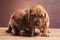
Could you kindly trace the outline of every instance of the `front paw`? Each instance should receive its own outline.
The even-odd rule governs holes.
[[[7,33],[11,33],[11,31],[10,30],[6,30]]]
[[[20,36],[20,34],[13,33],[10,35],[16,36]]]
[[[33,37],[35,35],[32,33],[28,33],[29,37]]]
[[[40,35],[43,37],[49,37],[49,35],[45,34]]]

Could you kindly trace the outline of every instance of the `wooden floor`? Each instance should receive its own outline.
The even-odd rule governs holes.
[[[0,40],[60,40],[60,29],[52,29],[51,27],[50,32],[50,34],[49,32],[50,37],[42,37],[38,35],[38,36],[31,37],[21,36],[12,36],[12,35],[5,32],[7,29],[8,28],[0,28]]]

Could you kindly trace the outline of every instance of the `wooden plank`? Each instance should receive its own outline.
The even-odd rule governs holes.
[[[49,32],[50,37],[42,37],[38,35],[38,36],[31,37],[21,36],[12,36],[11,33],[8,33],[4,32],[8,29],[6,28],[0,28],[0,40],[60,40],[60,29],[54,29],[50,28],[50,34]]]

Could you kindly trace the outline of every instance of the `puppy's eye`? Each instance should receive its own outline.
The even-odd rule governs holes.
[[[45,16],[42,15],[38,17],[42,18]]]
[[[38,16],[41,18],[45,18],[47,16],[40,15],[42,16]]]
[[[42,18],[46,18],[46,13],[43,14],[45,15],[41,15],[38,17]]]
[[[15,21],[19,23],[21,21],[20,18],[19,18]]]
[[[36,17],[36,15],[35,14],[31,14],[31,16]]]

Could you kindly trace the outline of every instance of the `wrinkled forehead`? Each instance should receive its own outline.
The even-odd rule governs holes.
[[[30,14],[35,15],[40,15],[38,16],[43,15],[43,12],[41,10],[37,9],[33,9],[29,11],[32,13]]]

